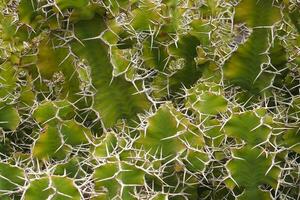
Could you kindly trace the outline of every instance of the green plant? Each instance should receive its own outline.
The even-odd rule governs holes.
[[[190,200],[207,199],[217,200],[226,199],[252,200],[257,199],[299,199],[300,189],[300,128],[300,3],[295,0],[78,0],[0,0],[0,199],[46,200],[83,199],[101,200],[108,199]]]

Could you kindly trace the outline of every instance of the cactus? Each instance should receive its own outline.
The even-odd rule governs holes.
[[[228,199],[246,200],[261,199],[299,199],[300,120],[300,3],[295,0],[187,0],[28,0],[0,0],[0,199],[41,200],[48,199],[135,200],[188,200],[209,199],[213,200]]]

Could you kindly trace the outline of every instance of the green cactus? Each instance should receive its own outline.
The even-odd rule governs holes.
[[[233,152],[234,158],[228,162],[227,167],[230,173],[229,173],[234,180],[238,187],[244,187],[245,189],[238,199],[253,199],[257,198],[264,199],[271,199],[270,194],[267,192],[262,191],[257,187],[264,183],[271,185],[275,189],[277,186],[277,180],[279,176],[280,169],[272,166],[272,157],[269,155],[266,159],[259,149],[253,149],[252,150],[250,146],[246,146],[241,149],[236,150]]]
[[[300,3],[294,0],[104,0],[0,0],[0,199],[29,200],[65,199],[118,200],[162,200],[281,199],[294,200],[299,199],[300,117]]]
[[[7,194],[14,193],[18,193],[20,189],[21,189],[25,182],[25,180],[24,173],[22,169],[18,167],[10,165],[10,164],[0,162],[0,192],[1,196],[6,196]]]
[[[77,200],[81,199],[81,195],[77,188],[75,186],[72,180],[66,177],[56,176],[50,176],[52,177],[47,177],[39,178],[31,180],[29,185],[24,194],[24,199],[27,200],[33,199],[31,200],[40,199],[46,199],[50,196],[54,199],[58,200],[59,199],[63,200],[72,199]]]

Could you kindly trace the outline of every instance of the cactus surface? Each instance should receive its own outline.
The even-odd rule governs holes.
[[[0,200],[81,200],[261,200],[300,200],[300,3],[296,0],[0,0]]]

